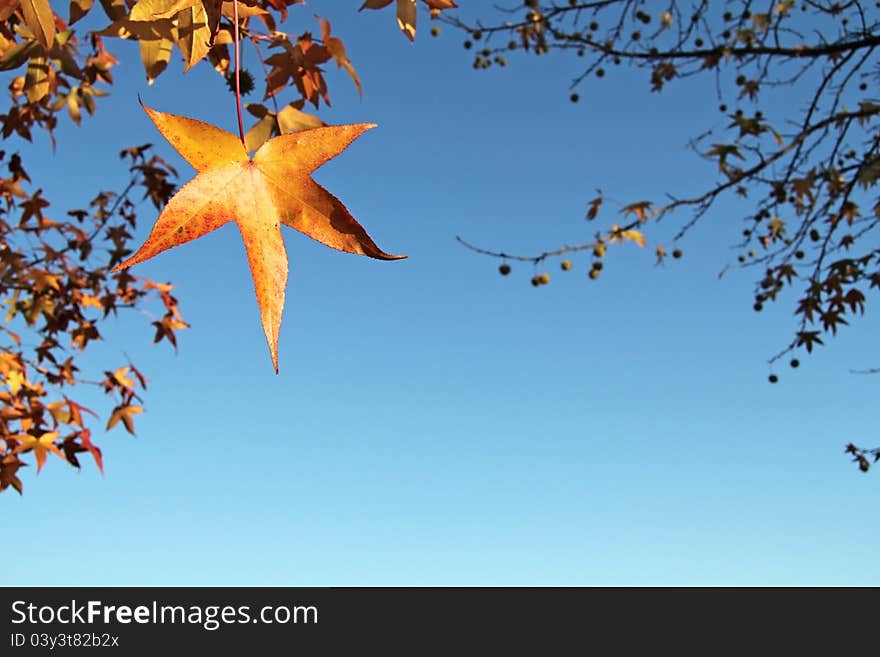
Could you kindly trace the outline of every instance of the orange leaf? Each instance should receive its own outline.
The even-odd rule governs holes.
[[[410,41],[414,41],[416,30],[417,6],[417,0],[396,0],[397,18],[398,26]],[[430,16],[435,19],[442,11],[459,7],[454,0],[422,0],[429,10]],[[389,5],[394,0],[366,0],[359,9],[381,9]]]
[[[68,24],[71,25],[85,16],[90,10],[94,4],[94,0],[71,0],[69,8],[69,19]]]
[[[84,429],[80,435],[80,442],[83,447],[90,452],[95,461],[99,470],[103,475],[103,462],[101,450],[91,442],[91,434],[88,429]]]
[[[45,463],[48,452],[52,452],[64,460],[66,460],[65,456],[54,443],[58,436],[58,432],[48,432],[37,438],[31,435],[18,435],[14,437],[20,442],[12,453],[17,453],[29,451],[33,450],[37,463],[37,471],[39,472]]]
[[[643,201],[641,202],[633,203],[624,207],[621,211],[624,215],[635,214],[639,221],[640,222],[646,222],[650,217],[650,211],[652,203],[649,201]]]
[[[127,388],[134,389],[135,385],[133,380],[129,377],[127,375],[131,368],[126,366],[121,368],[117,370],[113,373],[113,378],[121,385]]]
[[[134,435],[135,434],[132,416],[143,412],[143,408],[131,405],[123,405],[115,407],[108,421],[106,428],[108,430],[112,428],[121,420],[128,432]]]
[[[114,271],[142,262],[165,250],[196,239],[230,222],[236,222],[244,241],[264,330],[274,368],[278,371],[277,344],[284,302],[288,265],[280,230],[283,223],[332,248],[385,260],[404,258],[382,251],[340,201],[311,179],[310,173],[341,152],[373,124],[361,124],[323,127],[275,137],[261,146],[250,159],[238,137],[195,119],[156,111],[143,106],[157,128],[175,148],[199,173],[170,200],[158,218],[145,244],[131,257],[116,267]]]
[[[362,10],[366,8],[371,9],[380,9],[390,4],[394,0],[365,0],[364,4],[360,8],[359,10]]]
[[[338,38],[331,36],[331,26],[328,20],[318,17],[318,19],[322,32],[322,42],[334,59],[338,67],[343,67],[348,72],[354,83],[360,95],[362,96],[362,86],[358,76],[346,53],[343,42]]]
[[[437,16],[443,11],[449,9],[456,8],[459,6],[452,0],[422,0],[429,8],[430,14],[433,18]]]
[[[89,409],[84,407],[73,401],[65,397],[65,400],[68,406],[69,416],[68,424],[74,424],[84,428],[84,424],[82,416],[83,411],[95,417],[98,417],[96,413]]]

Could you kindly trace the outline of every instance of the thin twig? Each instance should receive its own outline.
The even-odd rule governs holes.
[[[234,27],[234,37],[235,95],[239,134],[242,145],[246,148],[245,138],[243,126],[240,81],[240,43],[239,24],[238,3],[233,1]]]

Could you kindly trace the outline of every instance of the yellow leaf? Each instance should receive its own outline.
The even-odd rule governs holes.
[[[139,0],[131,9],[130,14],[114,19],[114,23],[95,33],[101,36],[107,36],[125,38],[135,38],[141,42],[161,42],[177,40],[176,28],[171,19],[154,17],[156,13],[170,5],[169,0]],[[151,54],[150,61],[158,61]],[[168,45],[169,52],[172,45]],[[148,60],[144,60],[145,66]]]
[[[317,128],[327,125],[316,116],[302,111],[291,105],[286,105],[279,113],[277,119],[280,134],[285,134],[296,131]]]
[[[94,307],[99,309],[103,309],[103,305],[99,297],[93,295],[83,294],[79,302],[85,307]]]
[[[19,441],[19,445],[15,448],[14,453],[24,452],[33,450],[37,463],[37,473],[41,470],[46,460],[47,452],[52,452],[62,459],[66,461],[64,454],[54,445],[54,441],[58,438],[58,432],[48,432],[37,438],[31,435],[17,435],[13,437]]]
[[[13,370],[6,377],[7,384],[13,395],[17,395],[22,385],[26,380],[26,378],[21,370]]]
[[[45,270],[39,269],[34,269],[32,279],[33,277],[34,287],[36,291],[40,292],[50,287],[58,292],[60,289],[59,280],[62,278],[58,275],[54,275]]]
[[[645,247],[646,244],[644,236],[640,231],[632,230],[628,230],[623,232],[623,236],[625,240],[629,241],[633,241],[637,243],[640,247]]]
[[[125,17],[128,12],[125,0],[100,0],[102,6],[107,17],[112,21],[116,21]]]
[[[263,117],[246,132],[245,137],[246,151],[251,152],[256,150],[266,142],[272,136],[273,130],[277,127],[276,116],[271,112],[267,112]]]
[[[397,16],[397,21],[398,25],[410,41],[413,41],[416,33],[416,25],[417,5],[416,0],[396,0]],[[368,9],[380,9],[389,5],[394,0],[366,0],[359,10]],[[436,7],[439,9],[455,6],[454,2],[450,3],[438,2],[429,3],[429,7],[433,4],[438,5],[448,5],[443,7]],[[435,7],[432,6],[432,16],[439,12],[434,11]]]
[[[769,13],[757,13],[752,15],[752,21],[756,29],[760,30],[762,32],[766,32],[770,27],[770,23],[771,21]]]
[[[774,11],[778,14],[783,16],[787,16],[791,8],[794,4],[794,0],[784,0],[775,4]]]
[[[70,419],[70,412],[65,407],[67,402],[63,401],[56,401],[48,404],[46,406],[56,423],[68,423]]]
[[[125,375],[130,371],[130,367],[126,366],[117,370],[113,374],[113,378],[122,385],[133,390],[135,386],[134,380]]]
[[[135,434],[132,416],[139,414],[143,412],[143,407],[129,405],[117,406],[113,411],[106,427],[107,430],[111,429],[121,420],[127,431],[132,434]]]
[[[175,0],[139,0],[132,8],[129,16],[131,20],[138,21],[150,21],[155,18],[172,18],[175,9],[180,10],[174,6],[180,4]],[[163,15],[170,10],[172,10],[172,16]]]
[[[767,225],[772,237],[775,238],[781,235],[785,230],[785,223],[777,216],[773,216]]]
[[[68,114],[75,123],[75,124],[79,125],[81,121],[81,112],[78,97],[79,97],[75,90],[70,92],[64,100],[68,110]]]
[[[207,12],[202,4],[198,1],[197,6],[188,7],[179,11],[177,28],[178,36],[178,46],[183,54],[186,71],[204,58],[210,49],[211,30],[209,26]]]
[[[620,241],[635,241],[639,246],[644,247],[645,243],[644,235],[640,232],[636,230],[624,230],[616,224],[612,226],[608,239],[611,244]]]
[[[621,211],[624,215],[635,214],[639,221],[640,222],[645,222],[649,217],[650,208],[652,204],[649,200],[630,204],[624,207]]]
[[[161,72],[167,67],[173,46],[173,41],[169,39],[159,39],[155,40],[140,40],[139,43],[141,56],[148,82],[148,84],[152,84]]]
[[[29,102],[34,103],[38,102],[49,94],[49,68],[47,56],[37,56],[31,58],[28,65],[25,77],[24,92]]]
[[[0,57],[0,70],[12,70],[19,67],[40,47],[36,41],[28,40],[23,42],[15,44],[3,49],[2,57]]]
[[[55,39],[55,25],[53,13],[48,0],[21,0],[21,9],[25,22],[33,33],[36,38],[47,50],[51,49]]]

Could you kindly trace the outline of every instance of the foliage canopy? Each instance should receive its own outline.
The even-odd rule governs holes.
[[[727,198],[738,197],[747,203],[736,262],[727,265],[756,272],[752,308],[760,312],[766,304],[791,299],[785,292],[791,289],[796,320],[791,341],[770,358],[771,367],[783,358],[797,368],[797,350],[808,354],[864,312],[869,292],[880,287],[880,249],[877,244],[880,215],[880,101],[875,92],[880,79],[878,3],[820,0],[755,3],[749,0],[650,3],[634,0],[543,2],[529,0],[504,6],[482,21],[468,24],[452,14],[443,20],[466,33],[465,48],[476,50],[472,65],[479,70],[506,65],[516,54],[540,57],[552,52],[568,53],[578,62],[569,100],[579,102],[581,87],[594,88],[618,66],[628,65],[645,70],[651,93],[676,92],[676,82],[700,76],[713,78],[718,110],[726,119],[726,129],[695,134],[690,147],[716,171],[716,183],[696,193],[670,190],[664,199],[629,198],[617,211],[617,218],[582,242],[529,255],[515,255],[462,242],[478,253],[502,259],[501,274],[509,274],[512,260],[539,264],[558,257],[564,270],[571,268],[570,253],[587,252],[593,259],[589,277],[598,280],[608,246],[629,240],[645,246],[650,226],[664,217],[677,222],[676,242]],[[845,447],[863,472],[880,457],[880,450]],[[586,220],[597,220],[607,204],[601,192],[587,203]],[[657,262],[682,257],[683,249],[654,245]],[[531,278],[536,287],[550,280],[544,273]],[[771,372],[769,382],[778,382],[778,374]]]
[[[155,343],[166,340],[176,347],[176,332],[187,327],[170,286],[133,275],[128,266],[234,219],[243,231],[273,363],[284,295],[286,264],[277,225],[284,222],[333,247],[382,259],[396,258],[380,250],[339,201],[310,179],[306,174],[343,149],[368,126],[329,127],[303,108],[331,102],[322,66],[331,61],[345,71],[360,92],[361,80],[327,19],[317,17],[320,39],[307,30],[295,35],[280,29],[292,6],[304,0],[99,0],[72,0],[64,17],[46,0],[9,0],[0,2],[0,69],[9,75],[7,104],[0,115],[3,139],[33,140],[38,130],[55,144],[57,123],[66,115],[75,125],[94,113],[112,81],[117,58],[105,45],[106,38],[136,42],[147,81],[151,83],[164,72],[174,51],[183,58],[185,72],[199,64],[213,67],[235,95],[241,139],[196,121],[152,111],[151,118],[189,162],[200,148],[204,157],[194,164],[201,174],[175,196],[176,171],[145,145],[125,149],[121,155],[129,164],[132,179],[121,192],[99,192],[87,207],[59,215],[31,182],[20,154],[0,152],[9,174],[0,180],[0,296],[8,307],[0,352],[0,488],[23,491],[19,473],[30,453],[39,471],[51,454],[79,468],[78,454],[86,451],[103,470],[102,450],[93,443],[90,418],[99,415],[72,398],[77,385],[95,385],[115,400],[107,416],[106,429],[122,426],[132,435],[148,380],[132,362],[117,364],[103,372],[103,379],[78,370],[78,355],[103,334],[105,324],[122,309],[141,309],[155,297],[163,315],[153,321]],[[156,210],[164,209],[149,241],[135,254],[129,244],[137,220],[135,191],[140,188]],[[448,0],[400,0],[397,4],[398,27],[413,40],[418,11],[427,10],[432,17],[456,4]],[[254,75],[238,65],[242,42],[251,45],[261,65],[265,84],[263,102],[243,105],[240,98],[255,87]],[[216,212],[189,214],[186,201],[215,183],[227,192],[237,191],[232,204],[214,203]],[[229,209],[243,198],[262,200],[261,210],[274,210],[276,219],[248,220],[266,213],[230,214]],[[297,156],[283,164],[270,157],[299,145]],[[236,168],[235,185],[228,189],[214,178]],[[285,178],[285,195],[264,180]],[[361,9],[379,9],[391,3],[367,1]],[[243,127],[245,111],[252,117],[247,132]],[[227,136],[216,143],[217,132]]]
[[[39,471],[51,455],[79,468],[83,452],[103,469],[102,451],[92,442],[91,423],[99,415],[73,399],[78,385],[95,385],[112,399],[105,429],[121,426],[132,434],[148,379],[132,362],[114,363],[99,376],[80,372],[77,357],[104,334],[106,323],[120,311],[156,306],[154,342],[176,343],[176,332],[187,327],[169,285],[134,276],[126,267],[234,219],[242,229],[274,364],[286,275],[272,278],[268,271],[287,272],[279,239],[261,239],[284,222],[335,248],[389,260],[339,201],[310,180],[307,173],[343,149],[368,126],[328,126],[314,113],[330,103],[325,66],[334,63],[361,93],[363,82],[327,18],[296,16],[294,31],[285,28],[296,0],[71,0],[64,16],[46,0],[0,0],[0,70],[6,71],[8,95],[0,117],[3,140],[55,139],[59,119],[77,124],[97,111],[119,61],[104,42],[117,39],[136,43],[147,82],[159,78],[176,52],[188,70],[197,65],[212,67],[236,97],[240,142],[227,132],[213,151],[207,145],[218,136],[211,130],[193,143],[212,155],[175,203],[176,171],[144,144],[121,152],[131,174],[124,190],[96,192],[87,207],[58,212],[30,180],[21,155],[9,148],[0,151],[8,175],[0,179],[0,296],[7,308],[0,350],[0,488],[23,491],[19,471],[30,457]],[[729,194],[748,201],[736,265],[757,272],[752,306],[758,311],[794,290],[796,323],[791,342],[770,359],[773,364],[799,350],[809,353],[865,310],[869,290],[880,287],[880,250],[876,246],[880,207],[876,189],[880,172],[880,101],[870,94],[880,75],[875,51],[880,43],[876,5],[863,2],[795,1],[710,3],[705,0],[659,4],[628,0],[515,3],[477,24],[457,19],[453,0],[365,0],[360,10],[393,10],[400,31],[412,42],[421,11],[467,33],[466,48],[475,50],[474,68],[506,66],[511,56],[567,52],[582,62],[569,99],[578,103],[580,85],[595,84],[623,63],[646,70],[651,92],[669,91],[682,78],[713,76],[726,130],[694,137],[693,150],[717,172],[716,184],[695,194],[670,193],[666,199],[631,198],[618,209],[618,218],[580,243],[529,255],[515,255],[462,243],[475,251],[502,259],[500,273],[511,274],[510,261],[541,263],[558,257],[562,270],[572,270],[571,254],[585,253],[592,261],[588,277],[598,279],[610,247],[627,242],[646,247],[654,221],[681,213],[676,241]],[[183,211],[192,192],[219,185],[220,172],[234,177],[238,197],[262,198],[264,214],[278,213],[278,222],[253,222],[241,213]],[[263,154],[301,142],[319,143],[320,157],[275,171]],[[138,190],[161,215],[148,242],[135,254],[129,243],[137,222]],[[186,140],[198,132],[183,118],[148,110],[155,123],[187,160]],[[293,200],[274,195],[263,179],[279,176],[294,180],[301,193]],[[849,445],[845,448],[864,472],[880,452]],[[586,204],[586,220],[598,223],[608,204],[601,192]],[[239,65],[242,44],[252,48],[260,65],[258,76]],[[652,245],[658,262],[683,256],[682,248]],[[243,104],[241,97],[261,87],[261,101]],[[785,114],[766,109],[781,95],[785,97]],[[535,287],[550,283],[547,273],[532,277]]]

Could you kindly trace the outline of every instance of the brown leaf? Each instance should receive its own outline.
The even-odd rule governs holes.
[[[203,5],[203,0],[148,0],[152,4],[154,13],[152,15],[158,18],[166,18],[171,19],[180,12],[194,7],[199,5]]]
[[[125,0],[100,0],[103,9],[108,18],[112,21],[116,21],[125,17],[128,11]]]
[[[91,9],[94,3],[94,0],[70,0],[69,9],[69,25],[73,24],[85,16]]]
[[[414,41],[416,30],[417,5],[416,0],[396,0],[397,6],[397,19],[398,25],[410,41]],[[391,4],[392,0],[366,0],[359,10],[368,9],[381,9]]]
[[[364,4],[360,7],[359,11],[365,9],[380,9],[390,4],[394,0],[365,0]]]
[[[598,196],[593,199],[589,202],[589,208],[586,217],[588,221],[594,220],[597,216],[603,202],[603,197],[600,191]]]
[[[101,36],[107,36],[138,39],[141,56],[148,82],[150,85],[167,66],[174,43],[178,40],[176,24],[170,19],[156,16],[171,6],[171,0],[139,0],[131,9],[130,13],[115,19],[112,24],[96,33]]]

